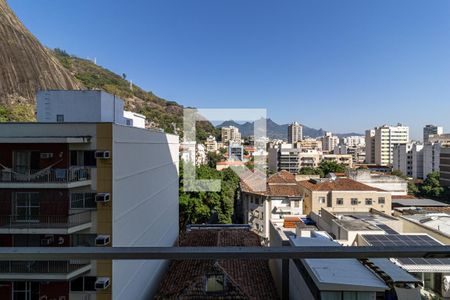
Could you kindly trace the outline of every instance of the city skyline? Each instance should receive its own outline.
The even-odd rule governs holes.
[[[423,125],[432,124],[450,127],[446,114],[450,108],[447,99],[450,89],[443,78],[448,78],[450,60],[446,54],[449,43],[450,22],[445,14],[450,4],[444,1],[426,3],[422,1],[361,3],[355,1],[318,3],[289,1],[283,5],[275,5],[268,2],[226,3],[166,1],[162,3],[135,2],[131,5],[101,1],[93,3],[70,3],[70,8],[63,2],[42,1],[35,3],[12,0],[8,2],[22,21],[47,47],[58,47],[81,57],[96,58],[98,63],[119,74],[124,73],[137,84],[167,99],[176,101],[186,106],[205,107],[267,107],[269,117],[281,125],[296,120],[310,127],[321,128],[335,132],[360,132],[378,125],[402,123],[410,126],[413,139],[421,139]]]

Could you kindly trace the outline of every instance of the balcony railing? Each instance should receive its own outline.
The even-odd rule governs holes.
[[[75,262],[67,261],[0,261],[0,273],[19,273],[48,274],[52,273],[57,274],[66,273],[70,273],[75,271],[90,264],[90,261],[79,261]]]
[[[29,215],[25,216],[11,215],[0,215],[0,229],[4,228],[15,229],[21,229],[50,228],[67,228],[76,226],[84,224],[91,222],[91,211],[85,211],[66,215],[41,215],[35,216]]]
[[[0,182],[25,183],[68,183],[89,180],[91,179],[91,169],[86,167],[75,167],[77,168],[63,169],[52,169],[34,170],[30,170],[24,174],[5,169],[0,170]]]

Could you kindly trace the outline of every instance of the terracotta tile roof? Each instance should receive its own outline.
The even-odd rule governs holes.
[[[346,178],[338,178],[334,180],[327,180],[322,182],[316,183],[311,182],[313,181],[301,181],[297,183],[301,186],[309,190],[316,191],[384,191],[384,190],[369,186],[354,180]]]
[[[250,187],[249,183],[253,180],[257,180],[261,178],[259,174],[255,174],[241,180],[241,190],[245,192],[250,193],[258,194],[268,196],[284,196],[291,197],[300,196],[301,191],[299,185],[295,179],[295,175],[290,173],[286,171],[281,171],[277,173],[272,175],[267,179],[266,184],[266,191],[255,191]]]
[[[278,299],[278,295],[270,271],[267,260],[255,259],[244,260],[242,259],[234,259],[232,260],[195,260],[173,261],[161,284],[155,299],[175,299],[180,300],[191,299]],[[248,230],[236,229],[202,229],[189,231],[181,240],[181,246],[203,246],[207,247],[222,246],[261,246],[259,238],[256,234]],[[225,291],[218,293],[208,293],[205,291],[206,283],[206,276],[213,274],[225,276]]]

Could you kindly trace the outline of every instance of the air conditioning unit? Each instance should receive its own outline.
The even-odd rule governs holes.
[[[102,159],[109,159],[111,158],[110,151],[96,151],[95,154],[95,158]]]
[[[95,241],[95,245],[98,246],[105,246],[109,244],[110,242],[110,236],[108,235],[100,235],[96,237]]]
[[[98,290],[104,290],[110,286],[110,278],[108,277],[98,277],[95,283],[95,289]]]
[[[97,193],[95,196],[95,202],[106,203],[104,202],[109,202],[110,200],[110,194],[108,193]]]
[[[40,158],[43,159],[48,159],[53,158],[53,153],[40,153]]]

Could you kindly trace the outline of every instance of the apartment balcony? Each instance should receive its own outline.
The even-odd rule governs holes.
[[[4,169],[0,170],[0,188],[21,188],[19,189],[28,188],[72,188],[84,186],[91,184],[91,168],[83,167],[75,167],[77,168],[61,169],[53,169],[31,170],[24,172],[16,172],[10,169]]]
[[[73,261],[0,261],[0,280],[56,280],[69,280],[81,275],[91,270],[92,266],[90,261],[76,260],[78,261],[71,260]]]
[[[82,212],[65,215],[49,215],[47,216],[43,215],[35,216],[26,215],[28,216],[8,215],[0,215],[0,234],[71,234],[82,230],[89,229],[92,225],[91,215],[93,211],[87,210]]]

